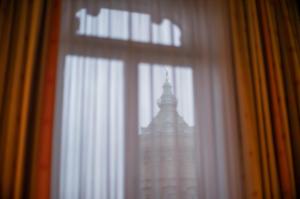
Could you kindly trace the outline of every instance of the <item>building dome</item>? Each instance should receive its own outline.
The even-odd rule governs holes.
[[[163,93],[161,97],[158,101],[157,103],[160,108],[176,108],[177,104],[177,100],[175,96],[172,91],[172,87],[167,78],[163,86]]]
[[[177,109],[177,101],[176,97],[173,93],[172,90],[172,86],[168,80],[168,78],[166,78],[165,82],[163,85],[163,91],[161,96],[158,100],[157,103],[160,109],[158,113],[146,128],[142,128],[142,133],[146,133],[146,134],[151,132],[160,133],[174,133],[178,132],[183,133],[190,132],[191,128],[178,113],[176,107]]]

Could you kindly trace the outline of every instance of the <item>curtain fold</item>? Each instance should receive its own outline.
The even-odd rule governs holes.
[[[34,198],[35,178],[38,167],[36,167],[39,134],[44,133],[39,130],[40,122],[42,93],[46,63],[48,40],[50,24],[52,1],[1,1],[0,6],[0,89],[0,157],[1,164],[0,169],[0,198]]]
[[[297,6],[294,1],[270,1],[266,0],[260,1],[251,0],[243,2],[230,0],[229,10],[232,45],[233,63],[235,71],[238,110],[242,145],[246,195],[250,197],[261,198],[296,198],[296,187],[299,187],[299,183],[295,183],[299,174],[299,141],[299,100],[298,96],[299,90],[299,56],[298,35],[295,29],[299,28],[298,11],[292,8]]]
[[[37,151],[35,166],[35,176],[33,177],[32,192],[32,198],[41,198],[45,199],[50,198],[51,194],[50,195],[51,184],[56,182],[51,182],[52,166],[53,165],[52,160],[53,153],[52,152],[54,147],[57,147],[53,143],[53,137],[55,114],[56,85],[56,82],[59,75],[57,72],[57,63],[58,59],[60,35],[61,5],[61,0],[53,0],[51,6],[49,26],[50,26],[48,33],[49,35],[47,39],[47,53],[46,57],[45,66],[44,78],[42,82],[42,93],[40,117],[37,123],[40,125],[37,132],[39,136],[38,139]]]
[[[299,60],[300,48],[299,34],[300,36],[299,27],[300,21],[299,14],[299,10],[297,10],[296,1],[280,1],[277,3],[276,18],[276,24],[278,28],[278,39],[280,54],[282,65],[279,70],[280,70],[282,77],[282,85],[285,95],[286,109],[289,126],[294,168],[295,182],[296,186],[299,190],[300,184],[300,125],[300,88],[299,84],[300,76],[300,64]],[[283,7],[282,11],[280,11],[279,7]]]

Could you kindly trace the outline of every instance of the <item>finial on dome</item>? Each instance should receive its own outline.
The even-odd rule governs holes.
[[[166,70],[166,82],[168,82],[169,78],[169,76],[167,68],[165,68]]]
[[[171,107],[176,108],[177,102],[177,100],[175,96],[172,91],[172,87],[169,81],[169,76],[167,68],[165,68],[166,70],[166,79],[164,84],[163,85],[163,90],[162,95],[158,101],[158,106],[161,108],[167,107],[165,108]]]

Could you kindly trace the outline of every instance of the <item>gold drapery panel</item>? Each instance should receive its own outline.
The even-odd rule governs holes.
[[[43,83],[45,79],[44,75],[47,58],[47,48],[51,15],[52,1],[41,1],[37,0],[31,1],[4,0],[0,2],[0,88],[0,173],[0,198],[32,198],[35,190],[35,183],[39,167],[37,167],[37,152],[39,148],[38,142],[41,131],[39,131],[40,124],[42,93]],[[46,184],[47,188],[50,185]]]
[[[236,97],[240,130],[242,158],[245,193],[248,198],[296,198],[296,187],[300,187],[299,180],[299,140],[300,133],[299,126],[300,122],[299,113],[299,81],[300,77],[299,52],[299,13],[296,9],[296,2],[292,1],[278,0],[273,1],[267,0],[256,0],[240,1],[230,0],[229,8],[230,28],[232,45],[233,65],[235,76]]]

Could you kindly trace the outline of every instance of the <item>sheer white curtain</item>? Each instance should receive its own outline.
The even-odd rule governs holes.
[[[242,190],[241,176],[236,128],[231,83],[225,49],[224,37],[217,27],[222,25],[222,19],[213,6],[203,0],[118,0],[63,0],[59,68],[56,116],[56,125],[54,139],[52,189],[52,198],[70,199],[79,198],[85,199],[98,198],[104,199],[141,198],[149,199],[168,198],[186,199],[201,198],[241,198]]]
[[[110,60],[98,58],[91,58],[76,56],[66,56],[65,60],[64,75],[63,79],[64,89],[62,107],[62,117],[60,171],[60,198],[123,198],[123,187],[124,129],[124,106],[123,87],[124,83],[123,78],[123,63],[119,60]]]

